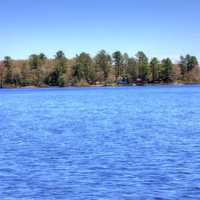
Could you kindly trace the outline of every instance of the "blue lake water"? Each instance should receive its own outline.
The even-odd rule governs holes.
[[[114,88],[83,88],[41,89],[0,89],[0,200],[52,200],[56,199],[83,200],[109,199],[120,200],[154,200],[178,200],[189,199],[196,200],[200,199],[200,86],[195,86],[122,87]]]

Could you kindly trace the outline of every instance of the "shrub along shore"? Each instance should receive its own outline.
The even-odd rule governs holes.
[[[173,63],[170,58],[165,58],[161,60],[155,57],[150,59],[146,56],[144,52],[140,51],[134,56],[130,57],[127,53],[123,53],[117,51],[110,55],[105,50],[101,50],[93,58],[89,54],[84,52],[69,60],[65,55],[63,51],[58,51],[53,59],[51,58],[47,58],[43,53],[30,55],[29,59],[23,60],[14,60],[10,57],[6,56],[3,61],[0,61],[0,88],[9,87],[13,88],[18,87],[53,87],[80,86],[106,86],[129,85],[141,85],[174,84],[200,83],[200,69],[197,58],[191,55],[181,56],[179,61],[177,63]]]

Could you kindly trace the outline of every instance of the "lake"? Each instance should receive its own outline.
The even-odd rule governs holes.
[[[73,200],[94,200],[98,199],[131,200],[177,200],[190,199],[195,200],[200,199],[200,85],[189,86],[157,86],[135,87],[60,88],[44,89],[0,89],[0,200],[52,200],[57,199],[62,200],[66,199]]]

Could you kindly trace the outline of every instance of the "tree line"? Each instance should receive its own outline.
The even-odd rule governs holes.
[[[69,59],[66,57],[63,51],[58,51],[53,59],[47,58],[44,53],[37,54],[33,54],[26,60],[13,60],[11,57],[7,56],[0,63],[0,87],[26,87],[33,86],[37,87],[54,86],[64,87],[65,86],[78,86],[101,85],[132,84],[161,84],[178,82],[181,83],[193,83],[200,82],[200,70],[197,58],[191,55],[181,56],[179,63],[173,63],[171,59],[167,58],[160,60],[156,57],[149,59],[144,52],[140,51],[134,56],[130,57],[127,53],[123,53],[119,51],[114,52],[112,55],[108,54],[105,50],[101,50],[92,58],[90,54],[83,52],[73,58]]]

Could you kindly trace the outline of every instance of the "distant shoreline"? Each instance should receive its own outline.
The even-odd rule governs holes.
[[[118,85],[117,84],[105,85],[101,84],[97,85],[87,85],[83,86],[75,85],[61,87],[57,86],[43,86],[45,85],[39,86],[32,86],[16,87],[10,87],[12,86],[4,87],[0,88],[1,89],[37,89],[42,88],[46,89],[51,88],[88,88],[92,88],[111,87],[138,87],[155,86],[178,86],[195,85],[199,85],[200,83],[166,83],[158,84],[154,84],[148,83],[150,84],[134,84]]]

